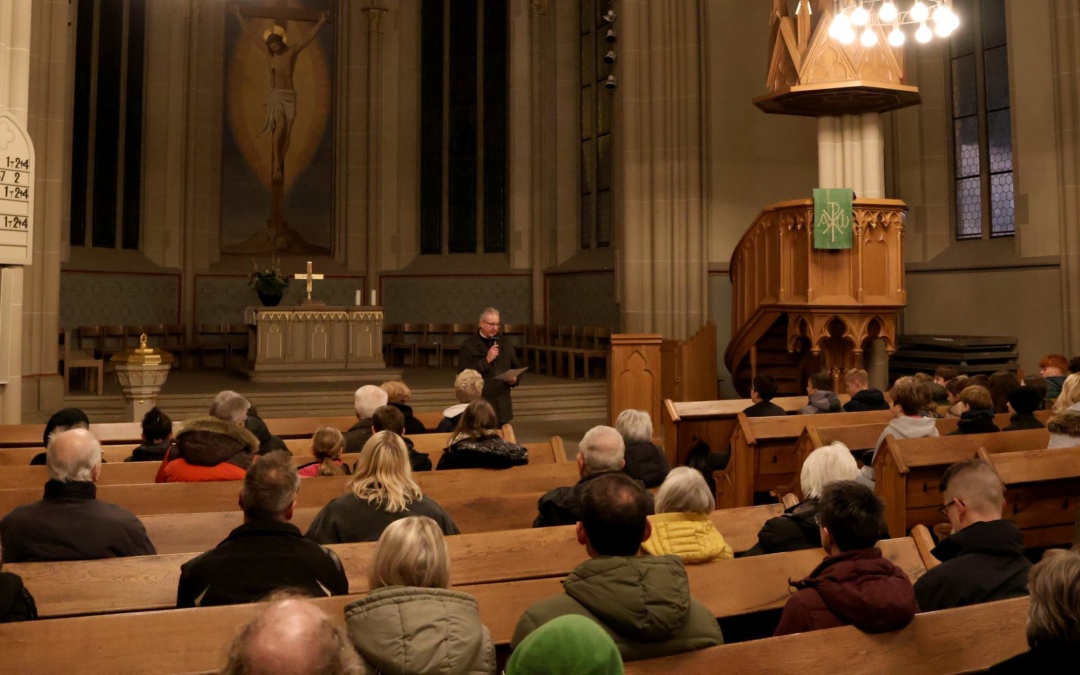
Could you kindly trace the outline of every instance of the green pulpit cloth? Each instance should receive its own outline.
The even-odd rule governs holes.
[[[814,249],[851,249],[853,239],[853,190],[845,189],[817,189],[813,190],[814,200]]]

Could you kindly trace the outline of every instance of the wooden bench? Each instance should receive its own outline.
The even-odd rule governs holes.
[[[195,556],[192,551],[152,556],[73,562],[9,564],[4,568],[20,575],[34,596],[41,616],[52,617],[171,608],[175,601],[180,565]],[[577,540],[575,526],[465,534],[447,539],[451,557],[452,582],[456,585],[487,583],[566,575],[588,556]],[[743,552],[755,544],[757,533],[767,519],[778,516],[782,511],[775,505],[713,512],[712,520],[736,552]],[[375,552],[376,542],[331,545],[342,560],[353,594],[368,591],[367,571]]]
[[[626,675],[658,675],[672,673],[683,675],[713,675],[721,664],[735,664],[740,672],[769,673],[789,673],[793,675],[833,675],[846,669],[838,666],[838,660],[854,658],[851,670],[869,673],[951,673],[980,671],[1027,650],[1026,629],[1029,599],[1025,597],[921,614],[905,629],[873,636],[850,626],[726,645],[650,660],[627,663],[625,669]]]
[[[0,643],[5,645],[4,666],[14,672],[212,672],[220,668],[237,627],[253,616],[256,605],[233,606],[111,614],[102,616],[50,619],[29,623],[0,625]],[[823,559],[822,550],[808,550],[688,566],[691,593],[719,618],[730,618],[782,607],[789,597],[788,580],[805,576]],[[538,600],[563,591],[560,577],[455,587],[477,598],[481,617],[497,645],[508,645],[522,612]],[[886,557],[901,567],[913,581],[925,572],[912,539],[883,540],[880,545]],[[360,596],[352,595],[312,600],[340,625],[344,620],[343,608]]]
[[[978,455],[994,466],[1006,489],[1004,518],[1014,520],[1023,532],[1025,548],[1067,545],[1072,544],[1080,503],[1080,448],[1033,449],[1024,451],[993,453],[981,448]]]
[[[884,499],[886,506],[886,520],[890,533],[898,535],[907,532],[918,523],[929,527],[946,521],[939,511],[943,503],[939,487],[940,478],[948,466],[962,460],[975,457],[981,447],[992,453],[1006,452],[1044,447],[1048,444],[1050,434],[1044,429],[910,439],[887,438],[883,452],[878,453],[875,465],[876,491]]]

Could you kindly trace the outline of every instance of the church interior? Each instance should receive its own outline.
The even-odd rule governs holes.
[[[805,496],[798,487],[807,453],[834,440],[869,452],[892,537],[887,556],[914,579],[939,562],[930,555],[944,522],[936,486],[948,463],[979,455],[999,472],[1008,512],[1045,506],[1017,518],[1028,553],[1073,543],[1080,501],[1080,458],[994,459],[994,453],[1046,452],[1047,431],[957,449],[945,467],[921,455],[902,457],[877,439],[891,416],[855,418],[856,432],[822,428],[793,414],[807,403],[807,378],[824,371],[845,403],[845,375],[867,370],[869,386],[888,393],[895,378],[951,365],[963,373],[1040,375],[1048,355],[1080,356],[1080,0],[0,0],[0,516],[40,473],[2,475],[41,451],[43,426],[59,410],[78,407],[109,443],[139,444],[134,428],[154,404],[178,422],[202,416],[218,391],[246,396],[271,431],[306,458],[313,429],[301,417],[355,423],[354,391],[362,385],[402,379],[412,389],[409,406],[437,421],[454,398],[463,340],[480,333],[492,307],[502,348],[527,370],[514,388],[511,437],[573,465],[582,435],[634,408],[651,416],[654,439],[672,467],[702,444],[729,457],[715,474],[713,521],[754,530],[715,584],[737,584],[764,513],[739,521],[734,510],[775,509],[785,493]],[[40,649],[79,624],[74,641],[136,628],[143,613],[151,617],[151,636],[182,629],[169,615],[179,562],[222,539],[225,507],[182,514],[151,504],[151,496],[117,497],[177,541],[159,546],[142,595],[111,599],[60,583],[64,571],[7,563],[38,599],[40,617],[55,626],[37,633],[0,626],[0,644],[19,644],[16,664],[50,663]],[[1003,646],[918,667],[920,637],[855,669],[924,672],[980,670],[1023,650],[1027,599],[974,614]],[[107,646],[101,671],[216,670],[243,612],[208,614],[223,647],[203,658],[168,643],[156,661]],[[748,672],[784,669],[740,640],[734,618],[751,612],[716,613],[731,644],[706,650],[695,660],[646,659],[625,672],[711,672],[711,649],[738,649]],[[533,571],[501,578],[495,563],[512,567],[511,550],[485,567],[477,550],[448,549],[477,566],[458,578],[479,591],[481,614],[501,597],[495,584],[534,583]],[[758,399],[758,376],[770,377],[790,428],[739,413]],[[535,515],[535,496],[577,479],[578,465],[536,494],[541,479],[508,493]],[[433,492],[465,502],[461,486],[431,478]],[[87,570],[87,579],[115,579],[136,567]],[[348,573],[375,554],[339,551]],[[871,638],[854,630],[836,639],[859,650]],[[810,645],[802,673],[827,669]],[[534,576],[561,580],[572,568],[545,567]],[[480,502],[460,506],[480,522]],[[501,660],[510,638],[494,635]]]

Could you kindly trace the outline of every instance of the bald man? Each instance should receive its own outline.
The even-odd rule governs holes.
[[[119,506],[97,500],[95,483],[101,472],[102,447],[92,433],[84,429],[71,429],[51,437],[46,453],[49,477],[42,500],[15,508],[0,521],[0,543],[4,563],[49,561],[82,560],[156,554],[155,548],[148,537],[142,523],[129,511]]]
[[[953,533],[933,548],[932,555],[943,563],[926,572],[913,586],[921,611],[932,611],[1022,596],[1027,594],[1027,577],[1032,563],[1024,556],[1023,537],[1016,523],[1002,519],[1004,504],[1004,488],[998,475],[991,465],[980,459],[972,458],[950,466],[941,480],[940,487],[944,503],[941,511],[948,519]]]
[[[311,603],[299,598],[290,598],[270,601],[242,630],[232,644],[227,664],[221,672],[225,675],[256,674],[265,675],[298,675],[312,673],[348,673],[359,672],[359,659],[343,632],[331,622],[326,613]]]

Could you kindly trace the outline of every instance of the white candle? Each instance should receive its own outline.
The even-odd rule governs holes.
[[[355,303],[353,303],[357,306],[361,306],[362,302],[362,291],[360,290],[356,290],[355,293]]]
[[[377,298],[376,295],[376,291],[377,290],[373,289],[370,292],[370,305],[372,306],[376,306],[376,302]]]

